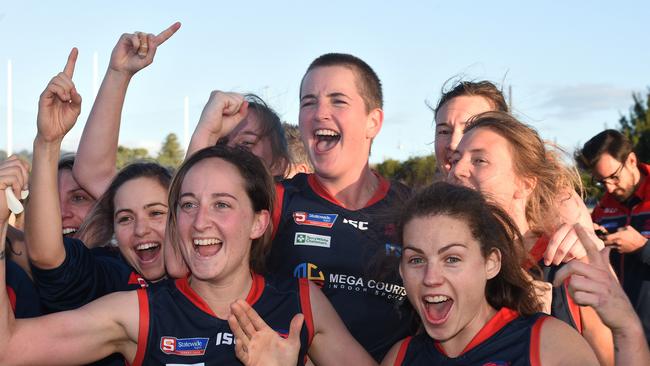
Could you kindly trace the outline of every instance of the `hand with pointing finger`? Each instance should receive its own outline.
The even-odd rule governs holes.
[[[125,74],[130,77],[153,62],[157,48],[171,37],[181,26],[180,22],[176,22],[166,29],[157,35],[140,32],[122,34],[112,52],[109,67],[109,71],[114,71]]]
[[[37,138],[41,139],[46,142],[53,142],[62,140],[65,135],[74,125],[80,113],[82,98],[78,93],[72,79],[78,54],[78,50],[74,47],[70,53],[63,72],[61,72],[50,81],[46,88],[40,96],[38,113],[37,118]]]

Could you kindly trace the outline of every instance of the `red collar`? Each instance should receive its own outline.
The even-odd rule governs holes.
[[[327,191],[318,180],[315,174],[309,174],[308,179],[308,183],[314,192],[322,198],[340,207],[345,208],[345,205],[344,205]],[[364,208],[368,207],[380,201],[385,197],[388,192],[390,188],[390,181],[373,171],[372,173],[378,178],[379,184],[370,200],[364,205]]]

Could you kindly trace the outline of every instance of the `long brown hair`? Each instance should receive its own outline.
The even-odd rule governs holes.
[[[523,315],[530,315],[541,310],[541,305],[536,295],[533,283],[526,276],[522,267],[526,257],[523,247],[517,242],[522,236],[507,212],[496,205],[487,201],[480,192],[465,187],[453,185],[445,182],[437,182],[419,192],[414,196],[403,206],[398,224],[398,232],[402,240],[405,225],[415,218],[440,215],[452,217],[464,221],[470,229],[474,238],[479,242],[483,258],[487,258],[495,249],[501,253],[501,267],[499,273],[493,278],[488,280],[485,290],[485,296],[489,304],[497,310],[506,307],[517,311]]]
[[[531,127],[522,123],[510,114],[502,112],[484,112],[472,118],[465,128],[464,134],[480,128],[487,128],[509,141],[515,173],[519,176],[525,178],[533,178],[536,183],[526,205],[526,219],[532,231],[538,234],[554,231],[555,220],[558,216],[558,201],[568,198],[568,193],[572,190],[582,188],[579,176],[576,169],[567,166],[561,162],[560,155],[564,153],[557,147],[543,141],[535,130]]]

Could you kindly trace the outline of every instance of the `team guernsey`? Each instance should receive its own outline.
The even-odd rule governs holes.
[[[294,178],[278,184],[276,207],[273,218],[275,231],[269,264],[269,268],[276,273],[309,279],[320,286],[352,334],[375,359],[380,360],[392,345],[409,334],[410,318],[396,310],[399,303],[406,300],[406,293],[397,273],[380,277],[372,275],[377,271],[371,265],[382,262],[377,259],[388,255],[397,258],[401,251],[395,239],[395,225],[390,218],[394,212],[392,208],[408,197],[410,190],[403,185],[392,183],[378,176],[380,184],[374,196],[364,208],[355,211],[347,210],[319,184],[314,175],[298,174]]]
[[[8,295],[12,309],[16,318],[28,318],[38,316],[42,314],[42,310],[39,296],[33,283],[30,279],[25,271],[17,264],[11,260],[5,260],[6,268],[6,286]]]
[[[580,308],[570,295],[568,288],[568,278],[561,286],[553,287],[552,291],[551,312],[552,316],[563,321],[575,329],[582,334],[582,326]],[[529,253],[532,258],[537,262],[538,266],[541,270],[542,280],[546,282],[553,283],[556,275],[563,265],[545,265],[542,258],[550,239],[546,236],[541,236],[537,241]],[[531,271],[532,265],[528,263],[527,270]]]
[[[447,356],[440,344],[424,333],[405,339],[401,344],[394,366],[417,366],[442,365],[456,366],[467,365],[492,366],[520,366],[529,365],[534,366],[541,365],[540,358],[540,332],[542,324],[548,317],[541,313],[526,317],[522,316],[515,311],[507,308],[502,308],[479,332],[458,357],[451,357]]]
[[[167,365],[218,366],[241,365],[235,355],[234,336],[226,320],[218,318],[203,299],[191,287],[186,279],[169,280],[138,290],[140,317],[138,347],[133,365]],[[291,320],[297,313],[304,313],[305,322],[301,331],[301,345],[298,365],[304,365],[305,356],[313,335],[313,324],[309,294],[309,282],[303,279],[283,278],[253,274],[253,285],[246,299],[272,329],[285,338],[288,334]]]
[[[75,309],[84,305],[100,297],[113,292],[138,289],[147,286],[147,281],[134,271],[119,254],[109,255],[105,249],[88,249],[81,240],[64,238],[64,244],[66,255],[64,261],[59,267],[52,269],[42,269],[32,266],[32,273],[44,307],[46,311],[51,312]]]

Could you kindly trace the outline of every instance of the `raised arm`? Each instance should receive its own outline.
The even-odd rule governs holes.
[[[138,299],[135,292],[122,292],[92,304],[76,311],[59,313],[44,317],[16,320],[12,311],[7,293],[5,271],[5,243],[7,223],[9,212],[4,195],[0,199],[0,364],[7,365],[81,364],[102,358],[114,352],[121,352],[132,360],[137,349],[138,313]],[[11,187],[19,196],[25,174],[21,166],[11,165],[16,161],[6,161],[0,165],[0,188]]]
[[[210,96],[203,110],[198,124],[194,131],[186,154],[186,158],[190,156],[197,151],[209,146],[215,145],[221,137],[225,137],[239,123],[245,118],[248,112],[248,105],[242,94],[218,91],[213,91]]]
[[[609,255],[610,247],[600,250],[590,234],[590,229],[576,225],[576,230],[587,252],[589,264],[576,261],[567,264],[556,274],[555,285],[559,285],[569,278],[569,290],[575,301],[580,305],[592,307],[612,332],[614,344],[614,356],[616,365],[650,365],[650,354],[640,321],[633,307],[609,266]]]
[[[123,34],[118,41],[111,55],[110,63],[84,129],[79,146],[73,169],[74,177],[81,186],[95,198],[101,196],[108,186],[116,173],[116,161],[119,131],[123,106],[128,86],[132,77],[139,71],[152,63],[158,47],[173,35],[180,27],[181,23],[177,22],[157,35],[138,32],[131,34]]]
[[[64,136],[74,125],[79,115],[81,107],[81,97],[77,92],[72,79],[78,52],[74,47],[69,56],[64,70],[52,79],[40,97],[37,119],[37,135],[34,141],[33,153],[32,174],[29,184],[31,197],[25,213],[25,237],[28,248],[28,253],[31,263],[43,269],[58,267],[66,257],[61,232],[61,214],[58,197],[57,170],[61,143]]]

